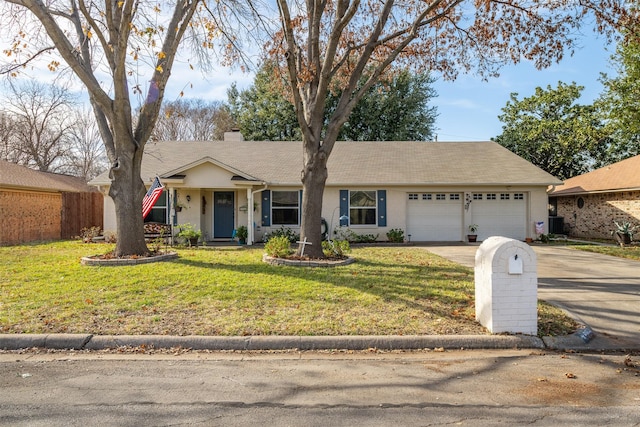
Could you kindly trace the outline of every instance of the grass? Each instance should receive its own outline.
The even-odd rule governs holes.
[[[113,247],[103,244],[84,244],[74,241],[0,247],[0,333],[52,333],[218,335],[286,335],[483,334],[487,331],[475,321],[473,270],[448,261],[418,248],[356,248],[352,254],[358,261],[352,265],[335,268],[304,268],[271,266],[261,262],[262,250],[258,248],[178,249],[180,259],[136,266],[104,267],[81,266],[79,260],[82,256],[108,252]],[[576,325],[558,309],[541,303],[539,307],[541,333],[555,335],[572,332]]]
[[[576,249],[608,255],[636,260],[640,260],[640,246],[629,246],[625,247],[615,246],[587,245],[577,245],[572,247]]]

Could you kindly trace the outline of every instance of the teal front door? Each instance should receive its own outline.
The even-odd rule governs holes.
[[[234,192],[225,191],[221,192],[214,192],[213,199],[213,238],[231,238],[234,228]]]

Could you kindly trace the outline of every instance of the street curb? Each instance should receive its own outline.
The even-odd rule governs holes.
[[[405,336],[234,336],[227,337],[217,336],[112,335],[62,334],[0,334],[0,349],[9,350],[17,350],[31,348],[87,350],[101,350],[125,347],[174,348],[178,347],[196,350],[317,350],[339,349],[364,350],[372,348],[388,350],[404,350],[433,348],[454,349],[519,349],[530,348],[541,349],[546,348],[543,340],[535,336],[513,335]]]
[[[17,350],[29,348],[66,349],[83,349],[92,338],[91,334],[0,334],[0,349],[9,350]]]

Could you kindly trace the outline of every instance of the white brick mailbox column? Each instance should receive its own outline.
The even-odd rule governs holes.
[[[476,319],[492,333],[506,332],[533,335],[537,335],[537,266],[536,255],[529,245],[516,240],[498,236],[494,236],[487,239],[481,244],[475,255],[475,293]]]

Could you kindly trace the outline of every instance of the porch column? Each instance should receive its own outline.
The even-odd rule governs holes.
[[[176,218],[177,213],[175,209],[175,192],[174,187],[167,187],[166,192],[167,190],[167,201],[168,221],[171,226],[173,232],[173,227],[176,223],[177,217]]]
[[[254,220],[253,201],[253,195],[252,188],[246,188],[248,202],[247,209],[247,222],[248,220],[247,226],[248,234],[247,241],[247,245],[252,245],[254,241],[254,229],[253,224]]]

